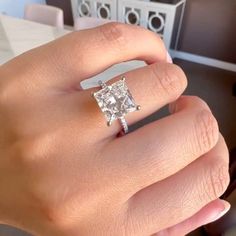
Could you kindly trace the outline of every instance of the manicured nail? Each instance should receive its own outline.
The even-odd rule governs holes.
[[[167,52],[167,62],[169,63],[173,63],[173,61],[168,51]]]
[[[216,221],[222,217],[229,211],[231,206],[230,203],[226,202],[228,201],[221,200],[222,205],[219,210],[214,213],[209,220],[209,222],[213,222]]]

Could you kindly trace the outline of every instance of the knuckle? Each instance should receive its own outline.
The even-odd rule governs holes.
[[[196,139],[198,152],[199,154],[199,149],[202,154],[204,154],[205,153],[215,146],[219,138],[219,131],[218,124],[215,118],[211,112],[211,111],[204,109],[197,114],[195,123]]]
[[[45,146],[49,145],[43,139],[39,138],[31,138],[31,140],[26,140],[16,143],[14,147],[13,155],[11,160],[18,169],[26,174],[30,180],[29,184],[29,188],[27,192],[28,196],[28,200],[32,202],[37,206],[36,210],[40,211],[46,221],[49,221],[53,224],[58,226],[62,225],[64,219],[66,219],[63,214],[63,209],[59,207],[55,207],[52,203],[55,199],[55,193],[53,189],[49,190],[48,186],[51,186],[52,181],[48,174],[48,167],[45,165],[45,160],[51,158],[51,154]],[[65,202],[61,205],[65,206]],[[49,194],[45,194],[46,191]],[[48,164],[51,162],[46,162]],[[47,176],[48,178],[44,178]]]
[[[31,137],[31,139],[30,140],[26,139],[21,140],[21,141],[16,143],[14,147],[13,157],[14,161],[16,161],[20,164],[25,166],[26,168],[30,165],[31,166],[38,163],[40,161],[48,159],[52,154],[53,146],[52,142],[54,142],[52,138],[52,140],[50,140],[51,135],[41,135],[43,136],[35,137]]]
[[[169,96],[176,98],[181,95],[182,91],[183,92],[187,85],[187,79],[184,73],[181,68],[175,65],[164,63],[159,63],[157,64],[149,66],[151,67],[151,71],[153,75],[153,80],[155,83],[154,87],[160,88],[163,92]]]
[[[34,155],[35,157],[35,151],[33,147],[32,142],[28,142],[28,141],[23,140],[19,142],[16,142],[12,150],[13,150],[12,155],[12,159],[16,165],[20,166],[22,168],[28,168],[30,160],[31,160]]]
[[[68,218],[68,214],[66,211],[67,203],[62,202],[62,204],[61,205],[53,204],[54,203],[56,198],[51,196],[51,194],[49,197],[45,195],[45,188],[41,187],[40,193],[39,193],[37,188],[36,191],[34,185],[28,192],[28,200],[32,202],[33,204],[37,206],[36,211],[40,212],[40,215],[44,218],[46,222],[51,222],[49,223],[57,227],[63,227],[63,226]]]
[[[10,105],[13,101],[14,96],[13,95],[14,92],[12,88],[14,88],[10,84],[6,83],[4,85],[0,86],[0,105],[4,107],[9,104]]]
[[[102,41],[107,44],[108,43],[113,45],[115,50],[123,50],[126,44],[126,27],[128,27],[124,24],[116,22],[112,22],[99,27],[101,33]]]
[[[45,203],[45,200],[39,199],[39,203],[41,207],[41,211],[42,211],[44,215],[43,216],[44,218],[55,226],[58,227],[63,227],[65,224],[67,218],[68,221],[68,215],[65,210],[64,208],[68,207],[63,203],[63,206],[54,206],[53,204]]]
[[[37,160],[41,159],[42,155],[43,157],[43,153],[41,149],[40,147],[39,149],[39,143],[38,139],[37,141],[33,140],[35,141],[31,141],[26,145],[25,146],[25,147],[22,152],[22,153],[25,158],[25,159],[30,160]],[[45,145],[41,143],[40,145],[44,146]]]
[[[219,198],[226,190],[230,180],[229,174],[228,165],[225,161],[219,159],[218,157],[217,161],[211,161],[209,166],[208,167],[208,177],[207,177],[205,189],[206,189],[206,193],[209,199],[212,200]]]

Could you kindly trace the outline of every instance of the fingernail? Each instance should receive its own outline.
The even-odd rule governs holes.
[[[226,202],[228,201],[221,200],[222,205],[219,210],[214,213],[211,217],[211,219],[209,219],[209,222],[213,222],[216,221],[222,217],[229,211],[231,206],[230,203]]]
[[[168,51],[167,52],[167,62],[169,63],[173,63],[173,61]]]

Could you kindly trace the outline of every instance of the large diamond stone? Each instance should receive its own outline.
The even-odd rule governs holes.
[[[113,85],[106,86],[97,92],[94,93],[94,96],[98,104],[105,116],[108,122],[112,123],[115,120],[125,116],[127,113],[132,112],[137,110],[137,106],[124,80],[120,80],[112,84]]]

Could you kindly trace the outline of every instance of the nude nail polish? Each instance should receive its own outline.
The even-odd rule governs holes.
[[[222,200],[222,202],[223,206],[221,210],[214,215],[212,217],[209,221],[212,222],[216,221],[222,217],[229,211],[231,206],[230,203],[229,203],[226,201]]]
[[[173,61],[168,51],[167,52],[167,62],[172,64],[173,62]]]

